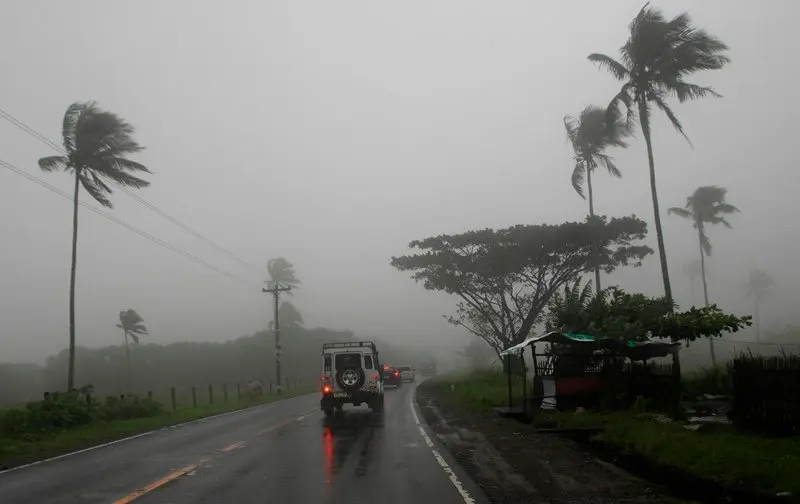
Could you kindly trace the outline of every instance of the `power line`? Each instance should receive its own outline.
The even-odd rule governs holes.
[[[121,185],[112,180],[106,179],[110,184],[128,195],[135,200],[160,216],[168,220],[185,231],[204,241],[217,250],[223,253],[240,264],[258,272],[263,276],[263,269],[253,265],[241,258],[233,252],[201,234],[138,195]],[[6,111],[0,108],[0,116],[4,119],[55,150],[63,154],[68,154],[65,149],[29,126]]]
[[[78,201],[80,205],[108,220],[118,225],[182,256],[200,265],[223,275],[230,279],[248,286],[256,285],[242,278],[177,247],[120,219],[82,201]],[[61,196],[70,201],[73,200],[72,196],[65,192],[11,164],[0,158],[0,166],[5,168],[31,181],[52,192]]]

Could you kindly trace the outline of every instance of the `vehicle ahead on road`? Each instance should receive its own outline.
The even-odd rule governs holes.
[[[384,365],[383,367],[382,374],[383,382],[385,386],[391,386],[398,387],[402,386],[402,379],[400,371],[394,366]]]
[[[410,366],[406,365],[398,366],[396,367],[400,372],[402,381],[415,382],[415,373],[416,375],[415,369]]]
[[[376,413],[382,413],[384,404],[383,382],[380,370],[379,353],[373,341],[358,341],[356,342],[336,342],[323,344],[323,371],[321,388],[322,396],[320,402],[321,410],[330,418],[336,410],[341,411],[345,403],[359,406],[364,403]]]

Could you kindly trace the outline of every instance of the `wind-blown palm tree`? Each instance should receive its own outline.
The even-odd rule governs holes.
[[[300,285],[301,282],[297,279],[293,264],[283,257],[277,257],[279,258],[270,259],[267,264],[267,271],[272,281],[284,286],[286,286],[294,288]]]
[[[133,309],[119,311],[119,317],[120,323],[115,326],[123,330],[127,364],[129,384],[129,392],[132,392],[132,372],[130,354],[129,340],[132,340],[134,343],[139,344],[141,336],[148,335],[148,331],[141,316]]]
[[[705,265],[705,257],[711,255],[712,247],[706,232],[706,225],[721,224],[731,229],[730,223],[722,216],[740,211],[735,206],[728,204],[725,200],[727,189],[716,186],[702,186],[697,188],[693,194],[688,197],[684,208],[676,207],[669,208],[668,213],[677,215],[691,220],[698,234],[701,268],[701,273],[705,306],[709,305]],[[710,338],[712,365],[716,365],[716,358],[713,345],[713,339]]]
[[[113,208],[107,196],[113,192],[107,183],[111,182],[121,185],[136,188],[146,187],[150,183],[132,174],[138,172],[151,173],[146,167],[125,157],[144,149],[133,139],[134,127],[115,114],[102,110],[93,102],[77,102],[69,106],[63,120],[62,133],[65,156],[52,156],[41,158],[38,163],[41,169],[49,172],[62,170],[74,176],[72,256],[71,262],[69,308],[69,349],[68,390],[74,389],[75,357],[75,285],[77,253],[79,191],[81,186],[104,207]]]
[[[760,344],[760,306],[764,299],[769,295],[771,288],[774,284],[774,279],[765,271],[754,267],[750,272],[747,287],[747,296],[753,299],[755,311],[755,324],[756,328],[757,344]]]
[[[626,106],[629,123],[638,118],[646,144],[649,164],[650,186],[665,294],[668,299],[672,300],[672,295],[659,208],[654,157],[651,140],[651,109],[652,105],[664,112],[674,127],[688,140],[682,125],[666,101],[668,97],[675,96],[680,102],[708,97],[720,97],[712,88],[689,83],[684,80],[687,76],[703,70],[715,70],[721,68],[730,61],[725,54],[728,48],[722,41],[703,30],[693,27],[688,13],[683,13],[670,20],[647,3],[629,25],[629,38],[622,48],[620,62],[604,54],[589,54],[588,59],[609,71],[616,79],[623,82],[622,88],[609,104],[609,110],[615,110],[621,105]]]
[[[592,173],[600,166],[605,167],[611,176],[619,178],[623,175],[616,166],[612,157],[605,153],[607,148],[612,147],[626,148],[628,144],[623,139],[631,135],[630,127],[615,110],[608,113],[605,109],[594,106],[587,106],[577,118],[570,116],[565,116],[564,121],[567,136],[573,148],[575,165],[573,170],[571,179],[574,189],[582,198],[586,199],[583,189],[584,181],[588,191],[589,216],[594,217],[594,205],[592,179]],[[599,268],[595,268],[595,286],[598,293],[601,289]]]

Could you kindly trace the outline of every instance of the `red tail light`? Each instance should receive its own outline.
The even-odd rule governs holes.
[[[322,392],[325,394],[327,394],[331,392],[332,390],[330,386],[326,384],[322,388]]]
[[[399,376],[401,374],[399,372],[395,372],[394,374],[395,376]]]

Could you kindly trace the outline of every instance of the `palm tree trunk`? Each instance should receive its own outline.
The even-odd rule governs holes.
[[[650,133],[649,116],[645,99],[641,97],[638,101],[639,114],[640,122],[647,149],[649,166],[651,193],[654,212],[654,219],[657,236],[657,243],[659,252],[665,295],[670,302],[673,300],[666,255],[657,193],[655,167]]]
[[[69,309],[69,351],[68,374],[68,391],[74,390],[75,364],[75,348],[76,344],[75,323],[75,291],[77,252],[78,222],[79,194],[80,171],[76,166],[75,173],[74,195],[73,210],[73,235],[72,240],[71,263]]]
[[[592,164],[586,161],[586,171],[588,192],[589,208],[589,213],[590,217],[594,217],[593,190],[591,178]],[[595,289],[598,294],[601,290],[600,271],[599,267],[595,267],[594,271],[595,277]],[[596,259],[599,254],[596,243],[593,245],[594,251],[594,255]]]
[[[124,334],[125,345],[127,366],[128,382],[128,393],[131,394],[133,393],[132,386],[133,385],[130,355],[128,336],[127,330],[123,330]]]
[[[703,228],[698,226],[698,238],[701,261],[701,274],[703,285],[703,290],[705,306],[708,307],[709,303],[705,267],[705,255],[702,243],[703,243],[702,238]],[[709,336],[710,354],[712,363],[712,367],[716,367],[717,363],[713,338],[713,336]]]
[[[755,312],[755,321],[757,341],[757,348],[760,352],[760,326],[759,305],[759,301],[758,296],[754,296]]]

